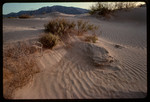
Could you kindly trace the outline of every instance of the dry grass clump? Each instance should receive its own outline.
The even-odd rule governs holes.
[[[137,2],[116,2],[115,5],[116,10],[124,10],[122,9],[126,10],[137,7],[139,6],[135,3]]]
[[[104,17],[109,18],[110,14],[111,15],[115,12],[119,10],[129,10],[129,9],[137,7],[136,2],[116,2],[112,3],[106,2],[107,3],[97,2],[96,4],[91,6],[90,9],[89,14],[94,15],[92,14],[97,14]]]
[[[49,32],[56,35],[61,36],[68,34],[70,31],[71,33],[71,29],[72,31],[75,27],[75,23],[62,18],[63,19],[58,18],[50,20],[48,24],[44,25],[45,29],[45,32]]]
[[[57,18],[55,19],[50,20],[47,24],[44,25],[46,34],[41,36],[39,39],[39,40],[43,45],[43,47],[47,48],[51,48],[51,49],[57,44],[58,40],[58,39],[62,41],[66,44],[70,43],[69,42],[69,38],[71,34],[71,33],[79,35],[81,35],[86,32],[89,31],[93,32],[95,35],[95,32],[98,28],[99,27],[92,24],[90,24],[87,22],[82,20],[78,20],[76,24],[74,21],[70,21],[62,18],[61,20],[61,18]]]
[[[74,23],[74,21],[70,21],[62,18],[56,18],[56,19],[53,19],[49,21],[47,24],[44,25],[45,28],[45,31],[46,33],[51,33],[51,35],[49,36],[50,39],[49,39],[49,41],[48,41],[48,38],[47,41],[44,41],[44,38],[43,41],[41,43],[43,42],[43,45],[46,44],[45,48],[47,46],[47,48],[52,48],[53,46],[55,46],[56,43],[57,41],[57,39],[55,39],[56,37],[55,36],[52,36],[52,35],[56,35],[58,37],[58,39],[60,39],[62,41],[67,44],[69,40],[68,39],[69,39],[69,37],[72,31],[74,31],[75,30],[75,26],[77,25]],[[53,41],[50,41],[50,40],[53,40]],[[44,43],[44,42],[47,42],[47,43]],[[47,44],[50,46],[47,46]],[[47,34],[46,36],[48,36]],[[54,39],[52,39],[54,37]],[[50,43],[52,43],[51,45]],[[47,38],[47,37],[44,37]],[[48,43],[49,42],[49,44]],[[46,39],[45,40],[46,40]],[[48,41],[48,42],[47,41]]]
[[[39,68],[37,67],[35,59],[30,54],[34,52],[30,52],[31,48],[26,46],[28,45],[21,43],[23,44],[17,45],[10,45],[5,49],[3,49],[3,96],[6,98],[11,99],[12,97],[13,92],[15,89],[23,86],[26,85],[33,75],[34,74],[39,72]]]
[[[107,9],[109,8],[104,7],[99,10],[98,15],[102,15],[102,16],[106,17],[114,11]]]
[[[89,42],[96,43],[96,42],[98,39],[99,38],[95,35],[91,35],[93,36],[86,36],[85,41]]]
[[[56,47],[57,42],[58,44],[59,37],[56,35],[49,33],[48,34],[44,34],[39,38],[39,42],[41,42],[42,43],[44,48],[49,48],[52,49],[55,45]]]
[[[89,24],[89,22],[81,20],[79,20],[78,19],[77,24],[73,21],[72,22],[65,19],[56,18],[56,19],[51,20],[49,23],[44,25],[45,29],[45,32],[49,32],[55,35],[59,35],[57,36],[62,37],[63,35],[67,35],[69,33],[73,30],[76,30],[78,33],[78,35],[82,34],[88,31],[91,31],[95,33],[95,30],[99,29],[98,28],[98,26],[94,26],[93,24]],[[77,29],[74,28],[77,26]]]
[[[17,18],[15,17],[7,17],[11,19],[12,18]]]
[[[110,12],[111,14],[113,10],[110,10],[109,8],[98,2],[97,4],[91,6],[89,13],[89,14],[94,15],[92,14],[97,14],[105,17],[106,16],[110,14]]]
[[[17,42],[17,43],[6,45],[8,46],[4,48],[3,56],[4,55],[6,57],[17,58],[30,55],[31,54],[35,52],[35,48],[34,50],[31,45],[24,42]]]
[[[31,16],[26,14],[24,14],[18,17],[21,19],[24,19],[31,18]]]
[[[87,21],[79,20],[77,22],[77,27],[78,35],[82,35],[84,33],[88,31],[91,31],[95,33],[95,30],[99,29],[97,28],[99,27],[92,25],[94,24],[89,24]]]

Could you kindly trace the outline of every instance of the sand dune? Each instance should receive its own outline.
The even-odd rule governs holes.
[[[41,15],[37,15],[36,14],[35,19],[44,20],[48,19],[48,20],[52,18],[63,17],[74,17],[76,15],[70,14],[66,14],[58,12],[51,12],[53,13],[49,13]]]
[[[118,71],[121,70],[118,66],[114,66],[108,65],[101,67],[96,67],[93,65],[94,63],[90,57],[94,58],[94,56],[89,56],[88,51],[90,51],[98,57],[99,54],[102,50],[103,56],[103,57],[101,55],[100,59],[102,58],[107,58],[105,54],[107,54],[103,48],[81,42],[74,42],[73,46],[72,44],[72,49],[70,49],[66,51],[65,49],[55,50],[50,53],[45,54],[43,57],[41,57],[39,65],[43,70],[41,73],[37,74],[36,79],[33,79],[33,81],[32,85],[25,87],[26,92],[21,92],[23,91],[18,92],[15,94],[15,98],[25,98],[25,97],[30,99],[33,98],[43,99],[52,98],[91,98],[93,97],[98,98],[102,97],[95,93],[96,92],[92,93],[90,92],[93,91],[99,87],[101,78],[100,79],[101,74],[104,75],[109,73],[113,73]],[[97,80],[95,80],[94,76],[95,75],[97,76]],[[35,94],[33,94],[38,92],[42,95]],[[98,50],[99,48],[100,52],[94,52]],[[99,71],[99,74],[96,72]],[[91,48],[91,49],[88,48],[92,47]],[[93,74],[96,73],[98,74]]]
[[[147,55],[146,32],[146,20],[145,16],[137,16],[145,13],[145,8],[137,8],[128,12],[122,11],[116,13],[116,18],[113,18],[108,21],[106,20],[99,19],[89,16],[86,19],[90,22],[100,26],[100,28],[96,33],[99,37],[98,43],[93,44],[82,41],[76,36],[72,37],[71,42],[71,47],[67,48],[62,44],[58,45],[52,50],[48,50],[43,53],[43,56],[37,57],[37,63],[42,72],[36,74],[33,78],[31,82],[25,86],[14,91],[13,98],[16,99],[91,99],[96,98],[100,99],[105,98],[142,98],[146,97],[147,93]],[[15,19],[9,20],[5,19],[3,25],[3,31],[4,41],[8,42],[8,41],[13,40],[20,39],[21,28],[24,36],[32,31],[35,36],[37,36],[35,31],[39,32],[39,28],[43,29],[43,24],[49,20],[43,18],[43,20],[33,19],[24,20]],[[85,19],[85,14],[80,16],[71,16],[66,18],[71,20],[75,21],[79,19]],[[19,22],[26,22],[25,24],[15,29],[12,28],[20,25]],[[15,33],[20,32],[15,39],[7,36],[10,35],[14,36],[15,35]],[[26,36],[27,39],[33,36]],[[138,17],[136,19],[132,20],[134,17]],[[18,22],[17,25],[13,22]],[[116,45],[121,46],[116,48]],[[30,28],[34,26],[36,28]],[[28,25],[29,21],[31,23]]]
[[[110,64],[110,63],[106,64],[106,63],[101,67],[95,67],[92,60],[89,56],[92,54],[87,53],[90,46],[89,44],[79,42],[75,42],[72,47],[72,49],[66,50],[65,48],[57,50],[51,51],[48,53],[44,54],[39,60],[39,65],[41,69],[42,67],[42,72],[36,75],[34,78],[32,83],[17,91],[16,92],[14,98],[19,99],[25,99],[23,98],[32,99],[54,99],[59,98],[57,99],[68,98],[89,98],[87,99],[96,98],[132,98],[143,97],[147,94],[145,93],[147,89],[143,83],[147,84],[146,83],[146,78],[145,73],[146,75],[146,70],[142,69],[143,70],[139,69],[143,66],[138,65],[138,67],[134,67],[135,64],[139,64],[140,63],[135,61],[129,56],[134,54],[132,53],[133,54],[128,53],[129,58],[125,58],[124,53],[119,54],[121,58],[119,58],[115,56],[112,58],[118,58],[118,61],[112,60],[115,62]],[[108,46],[101,44],[96,46],[94,44],[91,50],[94,54],[98,56],[99,54],[94,51],[103,52],[103,50],[99,47],[97,46],[104,46],[106,49]],[[123,56],[125,59],[125,61],[120,60]],[[108,50],[113,53],[114,51]],[[139,59],[143,57],[139,56],[140,57]],[[113,50],[116,48],[112,48]],[[135,56],[137,57],[137,53]],[[129,61],[134,61],[132,62]],[[125,66],[122,65],[127,65]],[[142,84],[141,82],[142,79]]]
[[[130,9],[127,11],[122,11],[124,12],[120,11],[117,12],[113,15],[116,17],[112,18],[116,21],[114,22],[118,21],[121,21],[122,23],[125,22],[134,22],[136,25],[136,21],[137,23],[140,22],[140,25],[144,23],[145,25],[146,21],[146,7],[142,7],[144,8],[138,8]]]

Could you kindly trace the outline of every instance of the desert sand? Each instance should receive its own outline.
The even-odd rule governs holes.
[[[78,36],[71,36],[70,41],[71,46],[67,48],[62,44],[58,45],[52,50],[47,50],[43,52],[43,56],[37,57],[37,63],[40,69],[40,73],[35,74],[31,81],[23,87],[15,90],[12,95],[13,99],[90,99],[125,98],[143,98],[147,96],[147,40],[146,17],[146,7],[141,8],[136,8],[129,11],[119,11],[115,13],[113,17],[108,20],[106,20],[99,18],[93,17],[87,14],[81,15],[71,15],[55,13],[54,12],[53,16],[60,16],[75,21],[79,19],[87,20],[91,23],[99,26],[99,29],[96,33],[98,37],[98,41],[95,43],[88,43],[84,41],[80,40]],[[50,19],[55,18],[50,16],[50,14],[45,14],[45,16],[38,16],[34,18],[26,19],[11,19],[3,18],[3,44],[11,43],[16,41],[20,41],[32,39],[36,39],[39,35],[43,33],[44,26]],[[103,64],[100,66],[96,66],[93,64]]]

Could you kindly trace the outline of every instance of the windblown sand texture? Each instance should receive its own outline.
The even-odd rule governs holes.
[[[96,33],[99,39],[96,43],[90,43],[80,40],[78,36],[72,36],[70,39],[70,47],[68,48],[61,44],[57,46],[52,50],[47,50],[43,52],[43,56],[39,56],[36,58],[37,64],[41,70],[40,73],[35,74],[32,80],[28,84],[21,88],[15,90],[13,94],[13,99],[92,99],[99,98],[97,99],[110,98],[142,98],[146,97],[147,93],[147,47],[146,40],[147,36],[146,27],[146,7],[136,8],[129,11],[118,11],[110,20],[105,20],[87,15],[70,15],[58,13],[52,15],[55,16],[61,16],[67,19],[76,21],[79,19],[86,20],[93,24],[98,25],[99,29]],[[3,19],[3,45],[11,42],[18,41],[33,39],[37,38],[42,33],[44,29],[43,25],[47,23],[51,18],[52,20],[51,14],[45,14],[45,16],[37,16],[36,18],[24,19]]]

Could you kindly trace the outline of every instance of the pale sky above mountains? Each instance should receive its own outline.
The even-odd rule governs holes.
[[[12,12],[16,12],[15,13],[20,11],[23,10],[34,10],[38,9],[42,7],[48,6],[52,6],[57,5],[69,7],[77,7],[87,9],[91,9],[89,8],[97,2],[48,2],[46,3],[7,3],[3,4],[3,14],[7,14]],[[140,4],[143,2],[139,2],[136,4]]]

